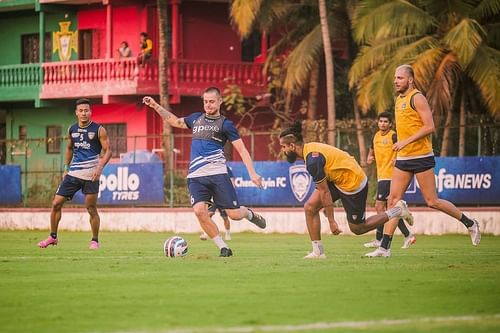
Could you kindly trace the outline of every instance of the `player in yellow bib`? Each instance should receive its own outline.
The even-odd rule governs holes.
[[[397,152],[396,162],[392,177],[388,206],[393,207],[403,196],[411,180],[415,174],[424,199],[428,206],[441,211],[458,220],[468,228],[473,246],[479,245],[481,237],[478,222],[467,217],[451,202],[438,198],[436,191],[434,168],[435,164],[431,136],[435,129],[431,111],[425,96],[414,87],[414,71],[410,65],[401,65],[395,70],[394,84],[397,95],[395,102],[396,131],[398,135],[398,141],[393,146],[393,150]],[[371,257],[389,257],[392,237],[398,221],[394,219],[384,226],[384,233],[381,246],[374,251],[365,255]]]
[[[308,259],[321,259],[326,258],[321,241],[320,209],[324,208],[332,233],[337,236],[341,231],[334,217],[334,212],[333,208],[334,202],[340,199],[345,209],[349,228],[355,234],[363,234],[382,225],[392,218],[402,218],[412,224],[412,217],[406,206],[405,202],[401,200],[393,207],[385,212],[370,217],[365,219],[366,202],[368,189],[367,176],[354,158],[346,152],[332,146],[318,142],[304,143],[302,135],[300,121],[280,133],[280,143],[281,149],[290,163],[294,163],[297,158],[304,160],[308,172],[315,183],[316,188],[304,206],[307,228],[312,244],[312,252],[303,258]]]
[[[375,207],[377,213],[384,212],[387,208],[387,199],[389,195],[391,180],[396,157],[396,153],[392,147],[397,141],[397,137],[396,133],[392,128],[392,115],[388,112],[382,112],[377,117],[377,125],[379,129],[372,139],[372,146],[369,151],[366,163],[371,164],[375,161],[377,174],[377,191]],[[410,232],[402,219],[398,220],[398,227],[405,238],[403,244],[402,248],[408,248],[416,242],[416,238]],[[376,228],[376,239],[363,245],[366,247],[380,247],[383,236],[383,226]]]

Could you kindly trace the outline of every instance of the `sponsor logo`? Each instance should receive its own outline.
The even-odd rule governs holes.
[[[76,132],[72,132],[74,133],[71,133],[71,135],[73,138],[77,138],[81,135],[80,134]]]
[[[200,125],[198,126],[194,126],[193,129],[193,134],[204,131],[219,132],[220,130],[218,126],[214,125]]]
[[[295,197],[298,201],[302,202],[308,193],[310,189],[312,183],[311,178],[304,164],[294,165],[289,168],[289,177],[292,191]]]
[[[446,173],[446,168],[440,168],[438,172],[435,176],[436,186],[438,192],[442,192],[445,190],[487,190],[491,188],[492,182],[492,174],[488,173],[479,173],[475,174],[471,173],[460,173],[454,174]],[[410,193],[416,193],[416,189],[420,187],[415,177],[413,178],[413,185],[405,192]]]
[[[101,197],[101,192],[108,191],[112,193],[112,201],[118,201],[127,200],[134,201],[138,200],[140,196],[140,192],[138,190],[140,184],[140,180],[139,176],[135,173],[128,174],[129,170],[128,167],[118,167],[116,173],[116,174],[111,173],[107,176],[101,175],[99,182],[99,192],[98,197]]]
[[[91,147],[90,143],[89,143],[85,141],[81,142],[75,142],[74,145],[75,148],[88,149],[92,148]]]
[[[269,177],[267,178],[263,178],[262,181],[262,185],[264,190],[268,188],[286,188],[286,177],[277,177],[273,178]],[[234,181],[235,187],[240,188],[244,188],[255,187],[258,185],[256,185],[250,180],[246,180],[241,177],[236,177]]]

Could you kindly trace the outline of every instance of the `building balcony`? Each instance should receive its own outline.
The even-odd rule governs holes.
[[[40,93],[40,99],[56,99],[86,97],[91,98],[102,98],[104,103],[108,103],[112,98],[121,96],[140,95],[150,94],[154,95],[159,93],[158,70],[158,63],[154,60],[141,67],[135,58],[127,58],[125,59],[106,59],[42,63],[43,81]],[[209,86],[217,86],[223,88],[229,84],[235,84],[241,87],[243,94],[247,96],[253,96],[264,92],[266,88],[266,78],[262,71],[262,64],[246,63],[233,63],[210,61],[180,60],[170,60],[168,67],[168,84],[172,103],[178,103],[181,96],[200,96],[204,89]]]
[[[15,101],[33,101],[39,99],[40,87],[41,68],[40,64],[23,64],[21,65],[0,66],[0,101],[4,101],[8,102]]]
[[[105,104],[111,98],[119,96],[141,95],[150,94],[155,95],[159,93],[158,76],[158,63],[153,61],[143,67],[139,66],[135,58],[125,59],[107,59],[61,62],[52,62],[40,64],[28,64],[0,66],[0,102],[21,101],[32,101],[47,100],[85,97],[92,98],[102,98]],[[200,96],[204,89],[209,86],[217,86],[223,88],[229,84],[235,84],[241,87],[244,96],[254,96],[265,92],[266,86],[266,78],[262,71],[262,65],[251,63],[232,63],[211,61],[173,60],[168,65],[168,77],[169,91],[172,103],[178,103],[181,96]]]

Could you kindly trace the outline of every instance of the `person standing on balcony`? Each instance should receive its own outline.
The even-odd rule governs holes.
[[[152,57],[153,42],[152,41],[148,36],[146,32],[142,32],[140,35],[140,51],[138,57],[138,62],[140,66],[144,66],[148,60]]]
[[[67,141],[63,179],[56,191],[52,204],[50,219],[50,234],[48,238],[38,243],[39,248],[46,248],[50,245],[58,245],[57,233],[61,215],[62,206],[66,200],[71,200],[76,192],[81,190],[85,196],[85,204],[90,217],[90,222],[92,233],[92,238],[89,245],[89,249],[99,249],[100,246],[98,236],[100,225],[100,219],[96,206],[99,190],[99,181],[103,169],[110,159],[112,155],[107,134],[105,128],[91,120],[90,100],[82,98],[76,101],[76,115],[78,122],[69,127]]]
[[[123,41],[121,44],[120,48],[118,48],[119,57],[122,58],[124,58],[131,57],[132,53],[127,41]]]
[[[173,127],[191,129],[193,134],[191,148],[191,154],[188,175],[188,187],[190,194],[192,207],[201,227],[219,248],[221,257],[228,257],[233,255],[232,251],[221,237],[217,226],[211,219],[209,213],[209,205],[214,205],[224,209],[229,217],[233,220],[241,220],[245,218],[263,230],[266,226],[266,221],[263,217],[244,206],[240,206],[228,172],[223,149],[225,143],[229,140],[241,156],[253,183],[262,188],[262,177],[255,172],[252,160],[233,122],[221,115],[220,108],[223,102],[222,95],[217,87],[209,87],[204,92],[202,96],[204,108],[204,112],[196,112],[184,118],[179,118],[161,106],[151,97],[147,96],[143,98],[143,103],[152,108],[166,121]]]

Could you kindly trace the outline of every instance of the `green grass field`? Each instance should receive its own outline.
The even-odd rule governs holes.
[[[471,246],[469,236],[419,236],[416,244],[408,250],[399,249],[403,238],[395,237],[392,258],[361,259],[366,250],[362,245],[373,236],[324,236],[324,243],[329,259],[312,261],[300,259],[311,249],[306,235],[292,235],[234,234],[231,243],[235,257],[219,259],[217,247],[210,241],[201,242],[195,234],[183,235],[190,245],[188,257],[172,259],[163,257],[162,244],[172,234],[152,233],[101,233],[102,248],[97,251],[87,250],[90,233],[59,232],[59,246],[43,249],[37,248],[36,243],[47,235],[47,231],[0,231],[0,332],[217,332],[491,332],[500,332],[500,238],[486,235],[478,249]]]

